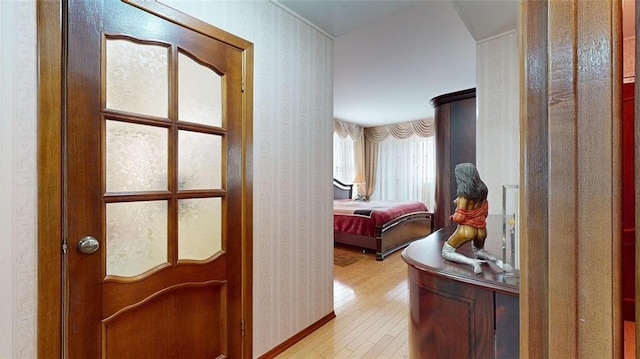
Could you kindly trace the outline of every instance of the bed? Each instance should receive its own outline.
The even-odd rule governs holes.
[[[425,237],[431,233],[433,226],[433,215],[424,203],[416,201],[368,201],[352,200],[353,184],[346,184],[334,179],[334,243],[345,244],[375,251],[376,259],[381,261],[390,254],[405,247],[412,241]]]

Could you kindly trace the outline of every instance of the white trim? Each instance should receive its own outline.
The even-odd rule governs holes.
[[[476,44],[480,44],[498,38],[508,35],[512,33],[517,33],[517,29],[514,29],[495,35],[489,37],[481,40],[476,41]]]
[[[281,3],[277,0],[269,0],[269,1],[283,10],[314,29],[321,33],[327,37],[332,40],[335,40],[335,37],[331,35],[319,27],[300,15],[283,4]]]

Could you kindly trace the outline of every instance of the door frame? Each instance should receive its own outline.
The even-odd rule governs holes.
[[[63,36],[66,27],[63,21],[65,8],[62,0],[39,0],[37,4],[38,99],[38,156],[38,183],[37,268],[38,275],[37,300],[37,357],[64,357],[63,305],[64,273],[63,247],[65,226],[64,130],[65,114],[64,101],[66,69]],[[243,168],[242,185],[242,269],[243,353],[244,358],[252,358],[253,310],[252,288],[253,284],[253,145],[253,44],[227,32],[159,3],[139,0],[123,0],[125,2],[192,30],[216,39],[241,51],[243,60],[242,141],[242,164]]]
[[[520,339],[520,357],[524,359],[569,357],[600,358],[621,358],[623,354],[623,335],[621,272],[621,154],[622,26],[621,1],[548,1],[522,1],[520,5],[520,49],[521,207],[523,224],[521,232]]]

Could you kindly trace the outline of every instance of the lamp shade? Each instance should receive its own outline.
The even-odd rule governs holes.
[[[353,182],[356,184],[363,184],[365,183],[364,176],[362,173],[357,173],[355,177]]]

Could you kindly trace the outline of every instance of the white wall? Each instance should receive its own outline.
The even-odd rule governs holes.
[[[635,82],[635,35],[634,37],[623,38],[623,79],[624,83]]]
[[[482,179],[486,184],[489,190],[489,208],[490,214],[502,214],[502,185],[518,185],[520,177],[519,160],[520,151],[519,108],[519,53],[517,32],[515,30],[477,43],[477,108],[478,112],[476,132],[476,164]]]
[[[333,42],[266,0],[254,1],[165,1],[214,25],[254,43],[254,201],[254,357],[260,356],[329,313],[333,310],[332,151]],[[0,88],[2,92],[0,111],[0,254],[0,358],[35,358],[36,346],[36,110],[36,22],[34,1],[0,1],[0,44],[3,50],[0,54]]]
[[[230,2],[174,1],[166,2],[178,9],[254,43],[255,48],[254,111],[254,356],[259,356],[307,327],[333,310],[332,144],[333,42],[273,4],[265,0]]]
[[[36,83],[36,1],[10,1],[0,1],[0,97],[0,358],[36,358],[36,352],[36,193],[37,189],[36,176],[36,124],[37,120]]]

